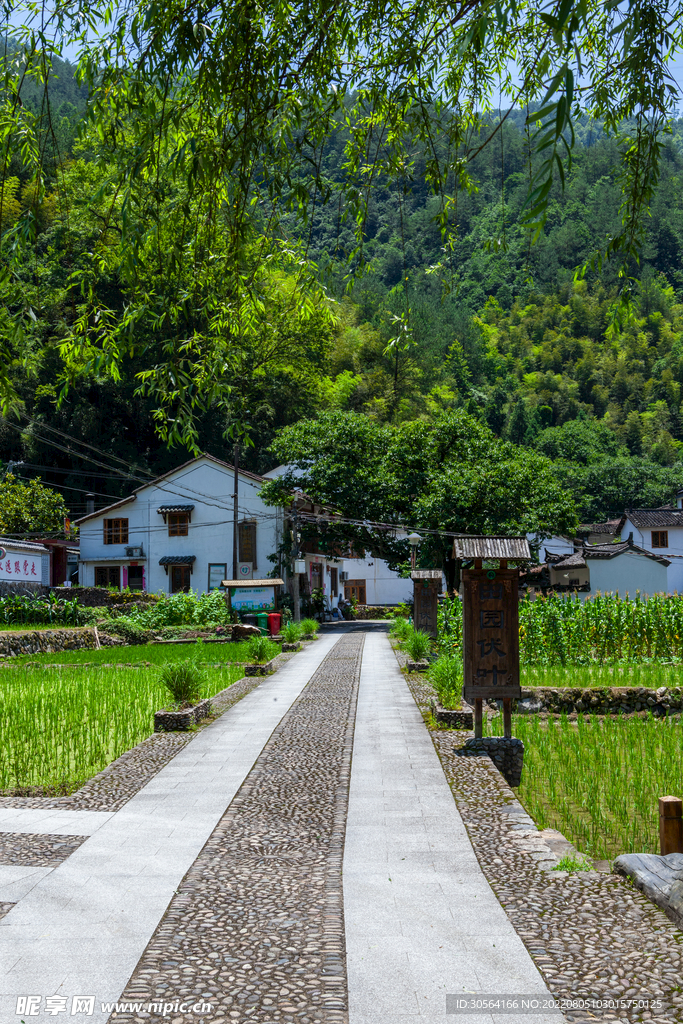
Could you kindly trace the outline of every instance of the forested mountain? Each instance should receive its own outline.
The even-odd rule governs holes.
[[[618,229],[620,200],[618,146],[587,119],[578,124],[580,139],[564,189],[554,185],[547,225],[535,245],[520,221],[531,167],[522,111],[514,112],[470,166],[477,189],[463,191],[447,180],[440,198],[427,186],[425,160],[417,152],[400,188],[384,186],[379,172],[366,204],[361,252],[344,209],[319,194],[305,235],[293,217],[280,225],[296,250],[315,260],[327,295],[304,321],[291,313],[297,272],[267,271],[260,283],[269,311],[268,330],[253,335],[236,357],[206,371],[206,389],[218,394],[222,379],[236,391],[252,444],[241,453],[246,467],[264,470],[273,463],[267,447],[280,428],[329,409],[361,412],[383,424],[435,419],[446,410],[462,409],[505,439],[551,457],[562,482],[576,496],[580,517],[595,519],[629,505],[663,504],[683,482],[681,388],[683,381],[683,121],[673,121],[643,247],[631,319],[615,326],[616,267],[608,263],[575,282],[573,273]],[[3,187],[0,215],[7,238],[29,208],[34,212],[35,248],[22,273],[20,301],[35,354],[16,362],[11,370],[22,404],[17,416],[0,425],[0,459],[24,461],[23,476],[39,476],[61,488],[75,514],[84,510],[84,491],[94,490],[100,503],[128,492],[144,475],[161,473],[190,454],[187,446],[169,448],[157,430],[170,415],[159,395],[146,392],[138,376],[172,344],[163,309],[131,327],[138,348],[112,373],[93,356],[90,371],[69,383],[73,347],[66,343],[67,328],[82,322],[84,343],[107,317],[125,311],[128,293],[121,267],[128,254],[119,247],[121,216],[144,223],[161,189],[167,198],[180,188],[172,179],[124,201],[109,184],[113,159],[134,160],[134,145],[111,156],[92,129],[78,123],[87,99],[66,63],[50,86],[51,115],[59,140],[52,190],[37,202],[24,167],[15,160]],[[225,407],[208,400],[196,423],[197,447],[230,458]],[[340,127],[319,156],[318,181],[339,181],[348,173],[344,154],[349,130]],[[139,293],[172,275],[172,225],[137,280]],[[119,477],[87,461],[74,438],[119,458]],[[213,317],[208,283],[206,308],[193,307],[184,327],[190,352],[193,332]],[[169,394],[198,386],[181,361],[165,383]],[[28,91],[23,100],[43,117],[43,98]],[[438,217],[449,222],[451,242],[445,246]],[[482,125],[482,137],[497,127],[493,117]],[[405,318],[398,339],[396,317]],[[101,312],[93,315],[93,294]]]

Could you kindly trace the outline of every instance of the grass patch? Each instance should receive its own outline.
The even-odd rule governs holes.
[[[651,689],[680,686],[683,680],[683,668],[680,663],[649,663],[627,664],[622,663],[607,665],[592,664],[579,666],[545,665],[527,665],[521,667],[521,685],[529,687],[576,688],[640,687]]]
[[[189,657],[194,661],[213,663],[226,662],[238,662],[245,663],[249,662],[248,641],[221,643],[204,643],[200,641],[192,644],[159,644],[103,648],[99,651],[92,649],[20,656],[5,660],[7,664],[45,663],[70,665],[87,663],[96,665],[119,664],[142,664],[149,662],[153,665],[163,665],[169,662],[182,661]]]
[[[552,870],[557,871],[562,871],[573,872],[593,870],[594,866],[592,862],[582,855],[565,854],[558,863]]]
[[[0,673],[0,699],[4,713],[0,718],[0,790],[40,787],[59,793],[70,793],[122,754],[152,734],[154,713],[168,703],[169,695],[158,667],[124,672],[105,668],[80,671],[43,672],[38,668],[27,667],[13,672]],[[242,670],[234,665],[218,669],[206,668],[203,673],[202,697],[211,697],[243,676]]]
[[[514,715],[512,735],[522,740],[525,746],[522,780],[516,794],[540,828],[550,827],[561,831],[578,850],[595,859],[612,859],[621,854],[637,852],[659,853],[658,798],[664,795],[683,795],[683,725],[680,718],[665,719],[580,716],[577,722],[569,722],[566,716],[542,721],[536,716]],[[498,716],[486,726],[488,735],[502,735],[502,716]]]

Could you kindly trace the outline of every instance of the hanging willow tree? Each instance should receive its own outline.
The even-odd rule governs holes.
[[[449,247],[457,230],[457,195],[476,187],[471,163],[483,146],[499,143],[505,112],[490,115],[493,107],[528,110],[529,191],[523,217],[532,242],[543,228],[552,186],[571,166],[575,119],[587,113],[620,142],[623,228],[593,256],[593,265],[615,258],[621,267],[623,312],[628,301],[675,90],[666,66],[681,37],[680,7],[663,2],[468,0],[307,0],[294,4],[273,0],[188,0],[126,0],[116,5],[90,0],[61,0],[55,5],[5,3],[6,33],[0,125],[4,188],[13,158],[33,175],[35,201],[2,237],[2,400],[6,412],[14,400],[9,364],[35,355],[34,309],[29,308],[15,270],[34,242],[37,209],[49,192],[66,222],[72,214],[72,198],[60,183],[61,160],[52,126],[48,85],[52,59],[67,44],[78,47],[78,74],[89,89],[87,148],[103,174],[91,202],[101,223],[99,245],[73,259],[67,287],[73,310],[59,330],[66,385],[83,373],[114,374],[124,353],[146,356],[151,335],[165,339],[140,375],[141,389],[157,397],[159,430],[168,440],[193,443],[196,411],[222,402],[233,430],[240,431],[239,380],[276,346],[283,325],[332,315],[307,252],[307,232],[320,205],[332,202],[355,227],[357,248],[347,257],[362,266],[363,230],[372,191],[380,180],[404,191],[417,159],[424,162],[429,185],[438,197],[444,257],[433,273],[449,274]],[[341,126],[345,129],[345,179],[333,182],[324,174],[322,151]],[[20,102],[27,79],[42,89],[42,108],[37,114]],[[396,323],[396,348],[410,345],[410,313],[407,305]],[[126,300],[113,304],[100,282],[115,271]],[[298,224],[295,242],[282,228],[283,215]]]

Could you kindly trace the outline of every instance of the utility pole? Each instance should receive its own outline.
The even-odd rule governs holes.
[[[295,499],[292,518],[293,528],[292,554],[293,566],[294,571],[292,592],[294,607],[293,612],[294,620],[297,624],[301,619],[300,611],[299,576],[297,570],[296,561],[299,557],[298,536],[298,519],[297,508]]]
[[[239,444],[237,441],[234,446],[234,482],[233,505],[233,579],[238,579],[238,511],[239,463]]]

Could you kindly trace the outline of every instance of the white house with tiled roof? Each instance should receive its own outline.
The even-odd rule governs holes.
[[[667,574],[667,591],[683,593],[683,509],[679,508],[633,509],[625,512],[625,522],[621,532],[622,538],[627,538],[632,534],[634,544],[669,561],[670,565]]]
[[[83,586],[110,586],[126,589],[171,593],[191,589],[199,593],[216,588],[221,580],[232,577],[234,467],[206,453],[134,490],[129,497],[78,519],[80,538],[79,583]],[[263,477],[241,469],[238,476],[238,558],[240,563],[252,569],[254,577],[265,577],[274,567],[267,557],[276,552],[281,541],[282,514],[279,509],[266,506],[259,495]]]

